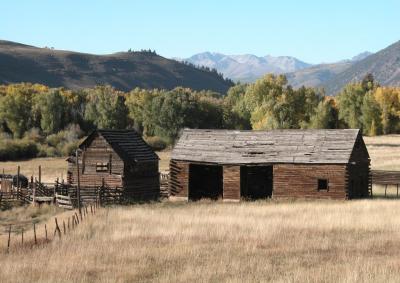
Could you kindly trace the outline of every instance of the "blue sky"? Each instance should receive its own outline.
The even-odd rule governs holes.
[[[206,51],[222,52],[227,54],[284,55],[291,55],[310,63],[331,62],[351,57],[366,50],[374,52],[400,40],[400,0],[367,1],[349,0],[315,1],[311,0],[245,1],[206,0],[192,1],[187,0],[143,1],[40,0],[34,1],[2,0],[0,7],[0,38],[40,46],[44,46],[100,54],[110,53],[132,49],[154,49],[160,54],[167,57],[187,57],[195,53]]]

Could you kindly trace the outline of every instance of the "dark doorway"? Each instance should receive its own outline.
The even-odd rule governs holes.
[[[191,164],[189,170],[189,200],[197,200],[205,198],[216,200],[217,199],[222,198],[223,190],[223,173],[222,166],[210,165],[199,165]]]
[[[241,166],[241,197],[248,199],[257,199],[268,198],[272,196],[273,186],[273,166]]]

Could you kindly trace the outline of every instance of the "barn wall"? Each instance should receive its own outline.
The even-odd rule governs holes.
[[[228,200],[235,200],[239,201],[240,199],[240,184],[241,186],[240,177],[241,177],[240,172],[240,166],[234,166],[226,165],[224,166],[223,167],[223,200],[227,201]]]
[[[125,171],[123,180],[124,186],[124,190],[132,197],[138,199],[157,199],[160,195],[159,171],[158,170],[158,159],[157,161],[137,163],[133,165],[125,165]]]
[[[273,176],[273,198],[307,198],[330,199],[347,199],[346,188],[346,165],[326,165],[278,164],[274,165]],[[329,185],[329,191],[318,191],[318,179],[328,179]]]
[[[86,186],[99,186],[102,184],[102,180],[104,179],[105,185],[111,187],[122,187],[123,185],[122,178],[124,170],[124,163],[121,159],[108,144],[103,137],[99,136],[94,138],[89,147],[79,154],[80,183],[82,188]],[[75,158],[72,158],[72,162],[69,162],[68,169],[68,183],[77,186],[77,167],[75,162]],[[96,172],[96,163],[100,162],[103,163],[109,163],[111,160],[111,172]]]
[[[361,135],[359,135],[357,139],[350,158],[350,162],[347,167],[348,189],[348,198],[352,199],[357,198],[364,198],[370,196],[370,192],[372,184],[371,174],[370,169],[370,160],[367,149]]]
[[[88,187],[101,186],[104,178],[104,184],[109,187],[113,188],[118,187],[123,188],[127,195],[139,199],[155,199],[159,197],[160,188],[159,183],[158,160],[147,162],[138,163],[134,165],[126,164],[111,147],[102,136],[96,136],[86,149],[79,154],[80,184],[82,189]],[[68,174],[67,179],[69,184],[77,186],[77,168],[75,158],[71,158],[68,164]],[[96,163],[111,163],[111,171],[105,172],[96,172]]]
[[[174,160],[170,160],[170,176],[169,185],[170,195],[173,197],[186,198],[187,200],[188,196],[189,174],[189,163],[187,162],[178,161]]]

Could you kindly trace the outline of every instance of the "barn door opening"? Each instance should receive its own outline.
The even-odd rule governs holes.
[[[191,164],[189,168],[189,200],[198,200],[204,198],[216,200],[217,199],[222,198],[223,188],[223,173],[222,166],[210,165],[201,165]]]
[[[257,199],[268,198],[272,196],[273,186],[273,166],[241,166],[241,197],[252,200]]]

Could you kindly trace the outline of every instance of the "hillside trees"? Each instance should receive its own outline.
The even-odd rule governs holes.
[[[303,87],[297,90],[293,90],[291,86],[287,84],[286,77],[282,75],[276,76],[272,75],[268,75],[256,81],[253,85],[248,87],[244,97],[246,107],[244,108],[252,114],[250,120],[253,129],[292,129],[304,127],[309,121],[321,99],[321,95],[316,91],[312,89]]]
[[[47,134],[55,133],[63,129],[67,124],[68,120],[68,105],[65,97],[61,93],[60,89],[53,89],[46,92],[40,94],[35,97],[34,102],[34,107],[38,116],[40,116],[40,128]]]
[[[94,89],[88,90],[88,95],[86,107],[85,112],[85,119],[92,123],[95,127],[99,128],[116,129],[123,129],[127,127],[127,123],[128,109],[125,104],[125,98],[122,93],[115,91],[115,89],[109,86],[99,86]]]
[[[318,129],[333,129],[338,128],[338,112],[335,106],[335,102],[333,98],[328,98],[319,102],[317,107],[314,112],[310,118],[309,122],[305,124],[305,128]]]
[[[13,133],[13,137],[20,138],[29,129],[37,125],[36,117],[32,113],[32,100],[35,95],[48,89],[47,87],[39,85],[23,84],[17,84],[13,85],[10,85],[3,89],[2,93],[0,93],[0,120],[4,121]]]

